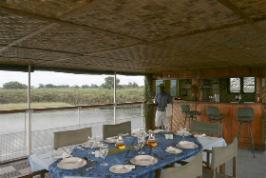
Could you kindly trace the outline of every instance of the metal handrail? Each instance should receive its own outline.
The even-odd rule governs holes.
[[[75,106],[59,107],[43,108],[30,109],[32,110],[30,111],[38,111],[36,112],[45,111],[64,110],[74,109],[83,108],[91,108],[104,107],[113,106],[113,104],[97,104],[95,105],[81,105]],[[14,110],[0,110],[0,114],[19,113],[28,111],[28,109],[16,109]],[[143,104],[146,102],[144,101],[140,101],[136,102],[132,102],[118,103],[115,105],[120,106],[126,105],[139,104]]]

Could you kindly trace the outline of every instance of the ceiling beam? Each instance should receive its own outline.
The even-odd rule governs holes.
[[[1,48],[0,49],[0,55],[2,54],[11,47],[16,45],[24,41],[37,35],[43,32],[44,32],[57,24],[53,23],[48,25],[47,25],[44,27],[38,30],[23,37],[19,39],[15,40],[7,45]]]
[[[55,23],[59,24],[63,26],[68,26],[74,28],[72,27],[87,29],[85,30],[90,30],[106,33],[114,35],[128,38],[134,40],[136,40],[143,43],[147,43],[148,41],[135,37],[129,35],[111,31],[106,29],[96,28],[98,27],[93,27],[88,25],[76,23],[58,18],[45,16],[34,13],[24,11],[16,9],[11,8],[6,5],[0,3],[0,9],[2,9],[9,13],[14,14],[20,16],[29,17],[35,19],[46,21],[51,23]]]
[[[253,19],[251,18],[246,14],[242,11],[235,5],[229,0],[217,0],[218,2],[227,8],[231,10],[231,11],[242,19],[244,20],[248,23],[254,23]]]
[[[0,55],[4,53],[3,52],[7,50],[11,47],[21,43],[22,42],[35,36],[39,34],[48,30],[57,25],[57,23],[52,23],[47,25],[46,25],[43,27],[23,37],[16,40],[15,40],[7,45],[1,48],[0,49]],[[83,3],[81,4],[80,4],[75,7],[71,10],[61,15],[61,17],[65,16],[69,16],[70,15],[78,10],[84,9],[83,8],[88,6],[88,3],[85,7]],[[1,8],[1,3],[0,5],[0,10]]]
[[[229,0],[216,0],[225,7],[229,9],[235,14],[237,15],[242,19],[248,24],[252,25],[257,32],[265,34],[265,30],[264,30],[257,26],[255,22],[257,21],[257,19],[253,19],[244,12],[238,7]]]

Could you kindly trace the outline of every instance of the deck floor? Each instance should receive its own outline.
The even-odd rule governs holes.
[[[266,151],[264,152],[256,152],[256,158],[253,158],[252,153],[248,150],[239,150],[237,162],[238,162],[237,172],[238,174],[237,178],[266,178],[266,168],[265,170],[266,162]],[[24,175],[30,172],[30,168],[28,163],[27,160],[22,160],[24,161],[20,161],[13,163],[0,166],[0,178],[16,178],[22,175]],[[226,170],[231,173],[231,169],[230,163],[226,166],[230,167]],[[45,176],[49,178],[49,175]]]

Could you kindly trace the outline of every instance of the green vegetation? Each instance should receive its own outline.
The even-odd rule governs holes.
[[[114,77],[106,77],[105,81],[102,85],[98,86],[94,84],[91,85],[73,86],[66,85],[40,84],[38,88],[32,88],[32,99],[31,97],[32,104],[32,108],[45,108],[62,107],[84,105],[107,104],[113,103],[113,93]],[[6,110],[25,109],[27,100],[27,86],[16,81],[12,81],[4,84],[2,88],[0,88],[0,110]],[[127,85],[120,85],[120,80],[116,78],[117,92],[117,103],[133,102],[144,101],[144,87],[140,87],[134,82]]]
[[[37,108],[42,107],[55,107],[70,106],[85,105],[102,104],[113,103],[113,89],[99,88],[33,88],[32,91],[32,97],[33,107],[36,106]],[[27,95],[26,89],[0,89],[0,108],[5,109],[11,108],[15,109],[25,108],[25,106]],[[117,102],[120,103],[129,102],[144,101],[144,87],[138,87],[136,88],[119,88],[117,91]],[[16,103],[12,105],[11,103]]]

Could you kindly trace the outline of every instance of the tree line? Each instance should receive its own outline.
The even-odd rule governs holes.
[[[74,85],[73,86],[67,85],[63,85],[45,84],[39,84],[39,86],[37,88],[43,89],[41,88],[99,88],[112,89],[114,86],[114,77],[107,77],[104,79],[104,83],[100,85],[93,84],[89,85],[80,85],[82,86]],[[26,89],[27,87],[27,85],[21,83],[16,81],[9,81],[11,82],[4,83],[2,88],[5,89]],[[119,79],[116,79],[116,86],[119,88],[136,88],[141,87],[135,82],[130,82],[126,85],[121,85]]]

